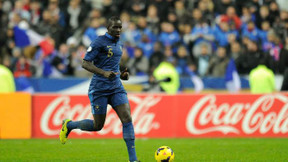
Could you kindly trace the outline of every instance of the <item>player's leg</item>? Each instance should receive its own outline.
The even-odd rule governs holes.
[[[83,131],[98,131],[102,129],[104,125],[106,116],[107,106],[107,97],[105,96],[98,97],[96,98],[91,95],[89,95],[89,97],[91,104],[92,112],[94,120],[88,119],[86,119],[78,121],[74,121],[67,119],[63,121],[62,128],[59,136],[62,144],[65,144],[67,140],[67,138],[70,132],[75,129],[79,129]]]
[[[78,121],[71,121],[67,123],[67,127],[69,131],[67,135],[74,129],[79,129],[83,131],[98,131],[102,129],[104,125],[106,116],[106,114],[93,114],[93,116],[94,120],[88,119],[86,119]]]
[[[109,102],[119,117],[122,123],[123,129],[123,138],[126,144],[129,156],[129,160],[132,161],[137,161],[137,159],[135,147],[135,140],[134,127],[133,127],[131,115],[130,110],[130,106],[128,102],[127,94],[125,93],[117,93],[113,95],[112,95]]]
[[[104,125],[106,116],[106,114],[93,114],[93,116],[94,120],[89,119],[79,120],[81,121],[77,121],[67,120],[69,119],[64,120],[62,124],[62,128],[59,136],[60,138],[61,143],[64,144],[66,143],[68,136],[72,130],[77,129],[79,129],[83,131],[98,131],[102,129]]]
[[[71,131],[74,129],[80,129],[84,131],[98,131],[102,129],[104,125],[106,116],[107,106],[108,100],[107,96],[97,96],[90,94],[89,97],[91,104],[91,111],[93,115],[94,120],[89,119],[85,119],[80,121],[71,121],[67,123],[67,125],[68,131]],[[69,132],[68,132],[68,134],[71,133]]]

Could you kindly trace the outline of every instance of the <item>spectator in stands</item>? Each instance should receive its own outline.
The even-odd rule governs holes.
[[[215,77],[224,77],[226,70],[226,68],[229,62],[229,57],[227,56],[226,49],[225,47],[218,47],[216,55],[212,57],[209,63],[208,71],[208,75]]]
[[[150,41],[149,37],[145,34],[144,34],[141,39],[140,44],[139,42],[138,47],[142,49],[144,56],[147,56],[145,57],[150,58],[151,54],[152,56],[154,43],[151,39]]]
[[[130,15],[137,17],[139,16],[143,16],[145,15],[145,11],[147,6],[147,2],[146,1],[138,0],[132,0],[134,1],[130,1],[127,5],[128,5],[127,9]]]
[[[275,89],[275,77],[273,72],[271,69],[267,68],[265,59],[262,58],[259,62],[259,65],[250,72],[249,77],[249,81],[252,94],[253,93],[272,93]]]
[[[3,19],[4,19],[5,13],[4,13],[2,1],[0,1],[0,49],[1,51],[5,43],[5,38],[4,40],[5,36],[5,29],[4,29],[5,27]]]
[[[167,22],[163,22],[161,25],[161,33],[159,35],[159,41],[165,46],[173,46],[177,45],[177,42],[178,44],[180,40],[180,36],[176,29],[175,28],[173,24]]]
[[[89,17],[90,19],[97,18],[101,18],[102,16],[101,11],[100,10],[96,8],[97,9],[92,9],[89,13]]]
[[[68,70],[68,65],[70,61],[69,60],[69,49],[67,45],[65,44],[61,44],[59,48],[59,50],[52,60],[51,63],[57,71],[64,75],[67,74]]]
[[[286,36],[288,36],[288,11],[281,11],[280,13],[280,17],[278,18],[276,18],[275,23],[274,21],[273,27],[278,36],[280,36],[281,40],[284,42]]]
[[[54,68],[53,67],[51,63],[53,59],[57,54],[57,50],[55,50],[52,52],[48,54],[45,54],[41,48],[36,51],[36,52],[33,59],[33,65],[38,68],[36,68],[36,72],[35,76],[40,77],[62,77],[61,73],[60,73]],[[49,41],[53,44],[54,44],[54,40],[50,38]]]
[[[165,60],[171,63],[172,63],[175,67],[177,62],[175,57],[176,56],[174,56],[172,47],[170,46],[164,46],[164,56]]]
[[[159,32],[158,28],[160,21],[159,17],[158,16],[158,11],[155,5],[149,5],[147,12],[146,21],[147,19],[147,24],[148,28],[150,28],[151,29],[153,33],[158,34]]]
[[[70,0],[69,5],[66,10],[65,13],[65,19],[66,29],[65,31],[69,32],[70,36],[71,35],[81,26],[87,15],[87,12],[84,7],[80,5],[80,1],[78,0]]]
[[[250,40],[248,40],[247,47],[247,52],[245,52],[241,55],[240,55],[236,61],[236,66],[239,73],[240,74],[246,74],[250,73],[250,71],[256,67],[259,63],[260,58],[265,57],[267,56],[259,49],[257,42]]]
[[[68,66],[70,73],[75,73],[73,74],[77,77],[85,78],[83,77],[91,77],[93,74],[82,68],[82,62],[87,50],[85,49],[87,49],[84,45],[80,45],[77,49],[77,51],[75,48],[69,49],[70,51],[70,55],[69,59],[70,61]]]
[[[230,53],[231,58],[234,58],[232,59],[237,60],[242,54],[241,46],[239,42],[235,42],[231,44],[231,55]]]
[[[66,24],[65,19],[65,12],[61,11],[59,5],[59,1],[57,0],[49,0],[49,3],[47,9],[51,14],[51,16],[59,17],[58,18],[59,21],[58,22],[60,26],[65,27],[69,24]]]
[[[273,20],[272,15],[270,15],[268,6],[262,6],[261,5],[260,10],[256,15],[256,23],[255,23],[258,29],[261,29],[262,22],[267,21],[268,21],[270,25],[273,25],[274,18]]]
[[[231,35],[235,35],[233,37],[237,38],[238,34],[237,30],[230,30],[229,24],[226,22],[221,22],[223,23],[219,24],[219,27],[215,27],[214,33],[215,37],[215,42],[216,40],[217,45],[227,47],[229,44],[229,40],[228,42],[229,37],[232,37]]]
[[[105,34],[107,30],[106,27],[102,26],[101,21],[99,18],[92,18],[90,22],[90,26],[85,30],[82,40],[83,44],[87,47],[91,44],[92,41],[96,39],[99,35],[103,35]]]
[[[236,7],[230,6],[227,9],[226,14],[224,15],[220,15],[219,17],[218,24],[222,23],[223,22],[228,22],[228,25],[229,23],[231,29],[234,30],[234,29],[238,30],[240,29],[242,24],[241,19],[237,16],[235,8]]]
[[[13,15],[17,14],[21,16],[21,18],[26,20],[29,21],[30,21],[31,16],[28,10],[29,9],[25,9],[22,0],[19,0],[15,1],[14,7],[12,12],[11,12],[9,16],[10,17],[10,21],[11,19],[13,16]]]
[[[170,5],[171,7],[173,2],[169,1],[157,0],[150,3],[155,6],[157,10],[157,14],[160,21],[161,22],[163,22],[165,19],[170,8]]]
[[[161,42],[155,42],[153,50],[153,54],[150,56],[149,61],[149,74],[152,74],[155,69],[160,63],[161,62],[163,61],[164,57],[164,55],[162,51],[163,48]]]
[[[248,2],[250,12],[252,15],[256,15],[257,13],[258,12],[259,12],[260,7],[259,0],[250,0],[249,4]]]
[[[280,54],[279,65],[279,70],[282,75],[283,73],[283,79],[284,77],[282,84],[281,91],[288,91],[288,35],[285,40],[285,44],[284,49],[283,47]]]
[[[200,55],[201,49],[202,44],[206,44],[207,48],[208,46],[209,52],[212,48],[212,40],[213,42],[215,38],[214,37],[213,32],[211,28],[206,21],[202,20],[197,24],[195,25],[191,32],[190,39],[193,43],[193,55],[194,57],[198,57]]]
[[[9,55],[5,55],[3,56],[3,60],[2,64],[6,67],[12,72],[13,72],[15,66],[13,66],[13,61],[12,63],[11,58]]]
[[[174,3],[175,13],[177,17],[175,18],[179,21],[177,22],[181,22],[185,21],[184,17],[186,12],[185,5],[183,1],[177,1]]]
[[[102,0],[102,6],[101,10],[102,14],[106,19],[114,15],[118,14],[118,7],[116,3],[115,3],[116,1],[113,2],[113,0]]]
[[[179,75],[187,75],[186,72],[187,67],[188,69],[188,65],[191,61],[191,57],[190,59],[186,48],[186,47],[182,45],[183,46],[179,46],[177,51],[176,58],[177,62],[176,67],[177,72],[178,70]]]
[[[50,31],[50,25],[52,17],[52,12],[51,12],[48,10],[44,10],[42,13],[42,21],[35,27],[37,32],[42,35],[45,35],[49,33]]]
[[[272,17],[274,23],[274,21],[277,17],[278,18],[280,13],[279,10],[278,4],[274,1],[272,1],[269,5],[270,13],[271,17]]]
[[[281,88],[281,91],[288,91],[288,69],[286,69],[283,76],[283,80]]]
[[[275,30],[270,30],[267,34],[267,38],[268,40],[267,45],[268,43],[268,48],[265,46],[266,49],[272,57],[274,61],[279,61],[280,55],[280,51],[282,47],[282,44],[280,44],[280,39],[276,34],[274,31]]]
[[[125,12],[125,11],[121,13],[120,18],[122,22],[122,31],[124,32],[129,28],[130,20],[130,14],[129,16],[128,12]]]
[[[213,13],[214,5],[212,1],[213,0],[200,0],[198,4],[198,7],[202,13],[203,17],[203,19],[205,19],[208,23],[210,26],[212,23],[213,20],[214,22],[214,17]]]
[[[127,66],[131,75],[137,76],[146,75],[148,71],[149,65],[149,63],[147,57],[143,55],[143,52],[141,48],[136,47],[134,51],[134,58],[131,58],[128,62]]]
[[[137,29],[138,27],[140,34],[141,32],[141,37],[142,39],[144,35],[148,37],[149,42],[154,43],[157,39],[157,37],[153,32],[147,25],[147,23],[146,18],[141,16],[141,17],[138,18],[137,23]]]
[[[246,25],[250,20],[255,21],[256,18],[254,14],[253,16],[250,11],[248,6],[243,6],[242,9],[242,16],[240,18],[242,23],[242,27],[241,27],[242,29],[244,25],[245,27]]]
[[[183,25],[180,29],[180,31],[179,31],[182,38],[183,39],[183,43],[187,46],[190,44],[188,43],[192,43],[190,41],[192,26],[189,24],[183,24]]]
[[[177,29],[175,30],[179,31],[178,27],[179,19],[178,21],[177,16],[175,12],[174,11],[170,11],[167,16],[167,19],[168,23],[174,24],[172,25]]]
[[[230,6],[234,6],[234,4],[232,0],[216,0],[215,3],[215,11],[216,15],[218,15],[225,14],[228,7]]]
[[[137,28],[136,24],[134,22],[130,22],[128,29],[126,31],[122,32],[121,37],[121,38],[126,45],[130,45],[134,47],[140,42],[141,38],[141,34],[139,30]]]
[[[277,64],[278,66],[277,70],[278,69],[280,74],[284,74],[284,71],[287,70],[288,70],[288,35],[285,40],[285,42],[284,47],[281,49],[279,61]]]
[[[63,28],[59,23],[59,16],[54,14],[52,14],[52,12],[48,10],[44,10],[42,14],[42,20],[38,25],[34,27],[36,32],[43,36],[49,36],[53,38],[55,42],[55,46],[58,48],[61,43],[62,42],[66,40],[66,36],[67,36],[66,32],[63,32],[64,29]]]
[[[64,28],[56,22],[59,22],[59,17],[57,16],[52,16],[50,21],[49,28],[49,32],[47,33],[49,37],[50,36],[55,42],[55,46],[58,48],[61,43],[62,41],[63,43],[63,39],[65,35]]]
[[[267,21],[263,21],[261,24],[261,30],[259,30],[259,36],[260,40],[263,50],[266,50],[264,49],[265,47],[264,48],[265,43],[269,42],[268,41],[267,36],[269,30],[271,30],[270,23]]]
[[[20,57],[17,62],[16,65],[14,72],[14,76],[15,78],[20,77],[31,77],[32,75],[31,71],[30,70],[30,65],[27,60],[24,56],[20,56]]]
[[[201,47],[201,53],[199,57],[197,58],[196,59],[197,71],[199,75],[200,76],[202,77],[206,75],[207,74],[209,65],[210,59],[212,55],[213,54],[209,53],[208,49],[206,44],[203,44]]]
[[[120,61],[120,65],[126,66],[128,64],[129,60],[130,59],[126,49],[125,47],[123,50],[122,56]]]
[[[192,14],[192,18],[191,16],[190,20],[187,21],[190,22],[191,26],[194,27],[195,25],[200,23],[200,22],[203,18],[201,10],[197,8],[195,8],[194,10],[193,8]]]
[[[3,52],[4,51],[5,51],[9,54],[12,54],[13,49],[17,46],[16,45],[14,39],[14,33],[13,28],[11,28],[9,27],[6,31],[4,36],[3,39],[5,40],[5,44],[4,42],[3,47],[2,44],[0,44],[0,48],[2,45]]]
[[[30,9],[30,2],[31,4],[30,0],[22,0],[23,5],[23,9],[27,11],[31,10]]]
[[[30,4],[28,4],[30,9],[29,11],[31,16],[30,22],[32,24],[30,25],[37,26],[40,21],[40,15],[41,17],[40,8],[40,2],[35,0],[32,0]]]
[[[253,21],[249,21],[247,24],[247,26],[242,29],[242,36],[248,37],[250,40],[258,42],[260,41],[259,31],[257,27],[255,25]]]
[[[16,66],[16,64],[18,61],[18,60],[22,54],[21,51],[21,49],[19,48],[15,48],[17,47],[13,48],[12,52],[12,56],[10,60],[11,62],[11,71],[13,72]]]

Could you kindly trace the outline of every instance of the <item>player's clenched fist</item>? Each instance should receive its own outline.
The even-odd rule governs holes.
[[[105,71],[103,75],[104,77],[109,78],[113,78],[117,76],[115,75],[119,74],[112,71]]]
[[[121,72],[120,77],[120,79],[124,80],[128,80],[129,78],[129,73],[127,67],[125,70]]]

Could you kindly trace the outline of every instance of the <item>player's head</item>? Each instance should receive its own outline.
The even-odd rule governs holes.
[[[119,17],[117,16],[112,16],[112,17],[108,19],[107,26],[108,34],[112,35],[111,36],[119,38],[121,33],[122,27],[122,23]]]

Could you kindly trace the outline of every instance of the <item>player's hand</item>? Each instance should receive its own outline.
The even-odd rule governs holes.
[[[103,75],[104,77],[112,79],[113,78],[117,76],[115,75],[119,74],[112,71],[105,71]]]
[[[129,78],[129,73],[127,68],[125,68],[125,70],[121,72],[120,77],[122,80],[128,80]]]

